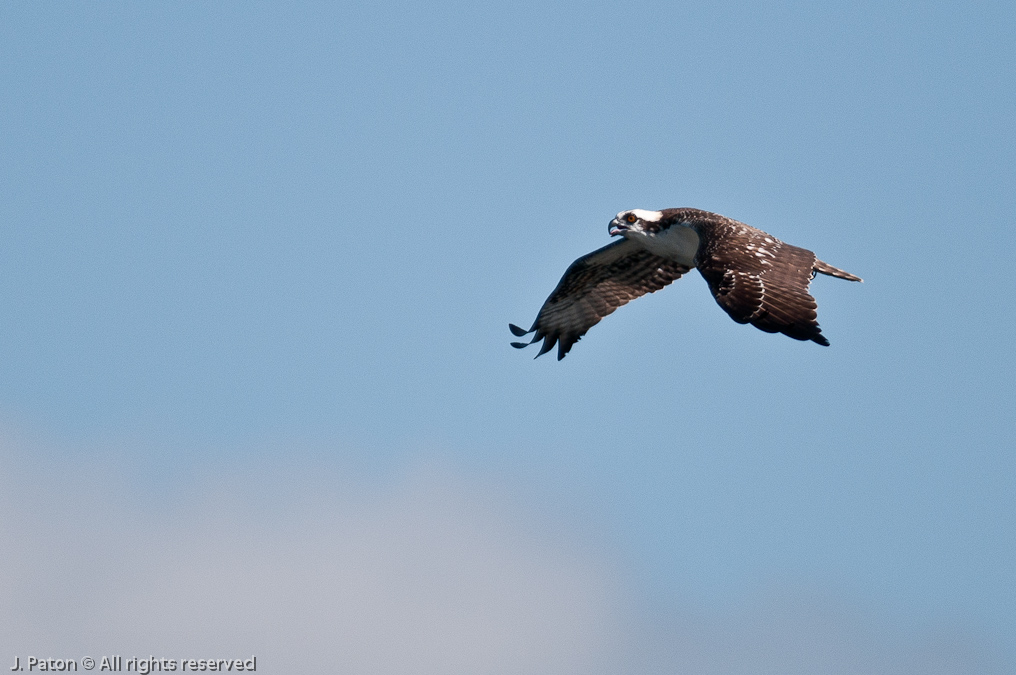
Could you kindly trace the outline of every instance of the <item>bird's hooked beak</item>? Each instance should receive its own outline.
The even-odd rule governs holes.
[[[615,236],[620,235],[629,229],[627,225],[615,217],[608,225],[608,234],[611,236]]]

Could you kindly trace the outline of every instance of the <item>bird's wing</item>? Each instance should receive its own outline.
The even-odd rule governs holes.
[[[749,323],[766,332],[781,333],[798,340],[810,340],[827,347],[830,343],[821,333],[817,320],[817,303],[807,290],[815,273],[816,257],[811,251],[784,243],[754,228],[751,233],[738,238],[707,241],[700,251],[698,267],[718,304],[738,323]]]
[[[513,346],[520,348],[544,339],[539,356],[549,351],[558,343],[558,360],[562,359],[576,341],[603,318],[630,301],[645,294],[659,290],[689,271],[689,267],[655,255],[625,239],[608,245],[577,259],[571,264],[554,290],[543,305],[532,327],[527,331],[510,324],[511,332],[520,337],[535,331],[533,339],[529,343],[513,342]]]

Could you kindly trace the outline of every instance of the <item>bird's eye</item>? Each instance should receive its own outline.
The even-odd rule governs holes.
[[[625,219],[628,223],[634,223],[637,219],[635,215],[633,214],[628,214]]]

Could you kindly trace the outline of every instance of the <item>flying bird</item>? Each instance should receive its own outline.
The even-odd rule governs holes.
[[[558,345],[558,361],[594,325],[621,306],[645,294],[662,289],[697,266],[719,306],[737,323],[750,323],[758,329],[828,346],[817,322],[817,303],[807,290],[816,273],[859,282],[863,279],[818,260],[814,252],[784,243],[765,232],[719,214],[691,208],[675,208],[658,211],[635,209],[621,212],[609,223],[608,234],[623,238],[573,261],[543,306],[529,331],[509,323],[509,328],[517,338],[535,332],[530,342],[511,342],[518,349],[543,340],[538,357]]]

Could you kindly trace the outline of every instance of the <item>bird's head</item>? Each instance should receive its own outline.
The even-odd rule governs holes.
[[[658,211],[650,211],[639,209],[634,209],[620,212],[609,224],[608,233],[612,236],[623,235],[627,237],[627,233],[642,233],[659,229],[657,225],[662,217],[662,213]]]

